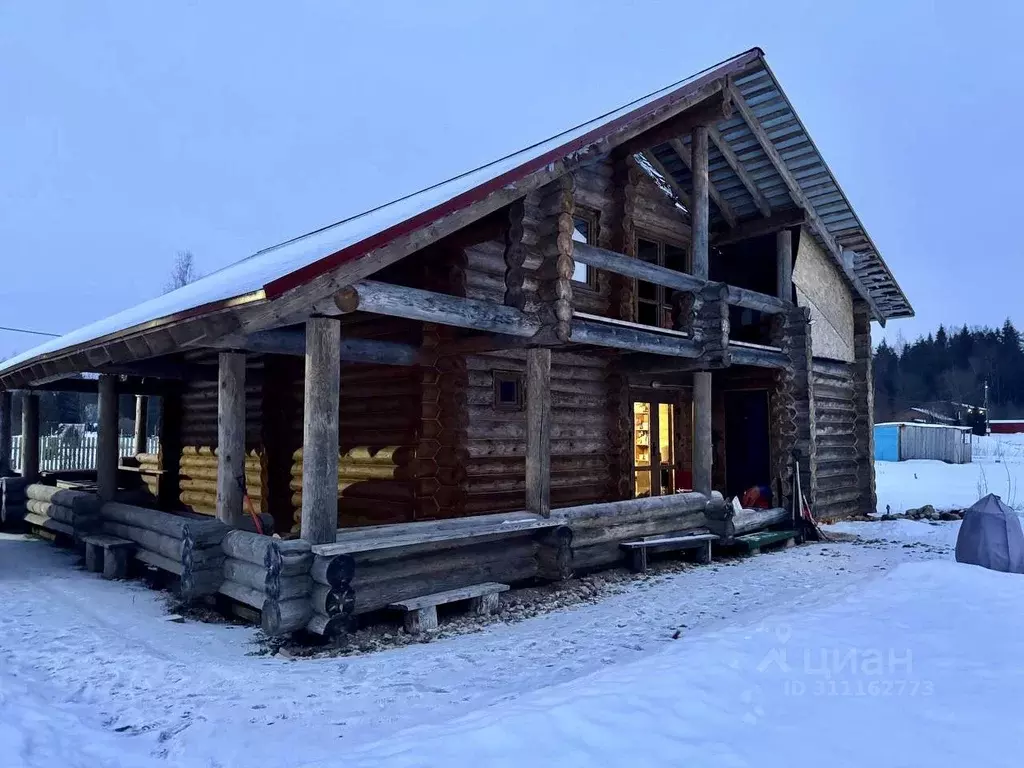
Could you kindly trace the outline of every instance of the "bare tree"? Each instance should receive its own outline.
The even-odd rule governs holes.
[[[165,285],[165,293],[178,289],[196,280],[199,276],[196,272],[194,256],[192,252],[187,250],[177,252],[171,272],[171,276]]]

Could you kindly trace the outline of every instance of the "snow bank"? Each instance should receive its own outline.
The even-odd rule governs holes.
[[[1021,729],[1017,706],[1024,691],[1024,670],[1018,662],[1024,652],[1024,578],[944,561],[905,565],[837,605],[801,615],[780,615],[759,626],[738,626],[679,643],[658,655],[511,701],[444,724],[412,729],[346,756],[346,766],[489,766],[558,765],[564,768],[601,765],[829,766],[978,764],[1017,766]]]

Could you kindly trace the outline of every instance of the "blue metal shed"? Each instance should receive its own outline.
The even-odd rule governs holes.
[[[874,425],[874,440],[875,452],[874,457],[876,461],[891,461],[895,462],[900,460],[899,443],[899,424],[888,423]]]
[[[874,425],[875,461],[900,461],[916,459],[926,459],[937,460],[956,464],[972,462],[972,448],[970,427],[909,423],[882,423]]]

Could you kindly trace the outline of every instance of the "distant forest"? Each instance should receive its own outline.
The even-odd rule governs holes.
[[[936,332],[909,344],[899,337],[893,346],[883,340],[874,352],[875,421],[887,421],[904,409],[917,406],[928,407],[933,404],[954,403],[983,407],[985,398],[984,387],[988,383],[989,419],[1024,417],[1024,356],[1020,333],[1008,318],[1001,328],[975,327],[949,331],[941,325]]]

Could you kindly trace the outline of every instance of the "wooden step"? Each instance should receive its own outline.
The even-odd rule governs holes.
[[[768,531],[745,535],[736,538],[735,543],[740,546],[745,547],[750,554],[759,554],[761,549],[784,541],[786,548],[794,546],[799,535],[796,530],[789,529],[777,531]]]
[[[417,634],[437,628],[437,606],[466,600],[470,600],[470,611],[478,615],[487,615],[494,612],[498,606],[498,594],[510,589],[509,585],[495,582],[488,582],[450,590],[391,603],[388,608],[405,611],[405,629],[410,634]]]

